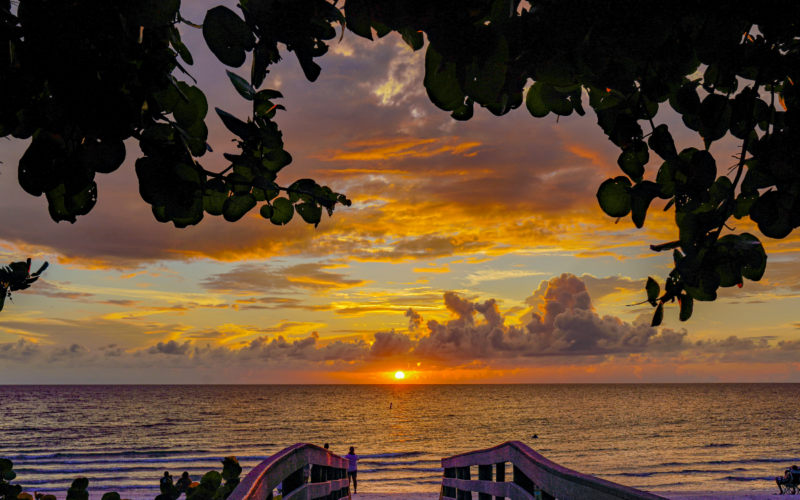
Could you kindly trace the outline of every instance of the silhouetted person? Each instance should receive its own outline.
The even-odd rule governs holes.
[[[783,486],[786,485],[791,484],[792,480],[792,470],[788,468],[785,472],[784,476],[779,476],[775,478],[777,484],[781,495],[784,494]],[[796,466],[792,467],[796,470]]]
[[[329,444],[327,443],[324,444],[324,449],[327,450],[329,450]]]
[[[354,447],[350,446],[349,453],[343,457],[349,460],[348,472],[347,473],[348,479],[352,484],[353,494],[357,494],[357,462],[359,458],[357,454],[355,456]]]
[[[185,493],[192,482],[188,472],[185,471],[177,482],[176,485],[178,492],[178,496],[183,493]]]
[[[169,472],[165,471],[163,476],[160,481],[160,490],[162,494],[172,493],[175,488],[173,483],[173,479]]]

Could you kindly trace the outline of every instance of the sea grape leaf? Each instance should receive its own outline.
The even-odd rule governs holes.
[[[207,11],[202,30],[205,41],[209,48],[223,64],[233,67],[239,67],[246,61],[246,51],[252,50],[255,45],[255,37],[246,23],[230,9],[224,6],[218,6]]]
[[[602,210],[608,215],[612,217],[625,217],[631,212],[631,197],[630,193],[631,183],[627,177],[619,177],[609,179],[601,184],[596,195]]]
[[[647,300],[654,304],[660,293],[660,287],[658,283],[652,277],[648,277],[646,284]]]

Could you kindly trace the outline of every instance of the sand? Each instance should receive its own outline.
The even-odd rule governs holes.
[[[652,492],[658,495],[673,500],[707,500],[724,499],[747,500],[776,500],[777,490],[773,491],[747,491],[725,492]],[[438,491],[427,493],[361,493],[353,496],[353,500],[438,500],[439,495]]]

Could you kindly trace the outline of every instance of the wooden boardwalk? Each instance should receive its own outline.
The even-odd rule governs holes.
[[[470,452],[442,459],[443,477],[437,500],[475,500],[474,492],[480,500],[668,500],[663,497],[567,469],[547,459],[519,441],[510,441],[489,449]],[[283,484],[283,500],[338,500],[346,497],[351,498],[346,472],[348,460],[313,444],[298,443],[283,450],[257,465],[241,482],[231,495],[228,500],[273,500],[273,492],[279,483]]]

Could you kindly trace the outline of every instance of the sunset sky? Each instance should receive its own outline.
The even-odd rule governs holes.
[[[410,383],[800,381],[800,277],[798,237],[770,241],[755,232],[750,221],[736,221],[736,231],[751,230],[765,242],[770,260],[763,280],[723,291],[715,303],[696,303],[693,319],[680,324],[676,306],[668,307],[662,328],[649,328],[652,307],[627,305],[643,301],[647,275],[662,282],[671,268],[671,255],[650,252],[649,244],[675,240],[676,230],[660,204],[651,209],[645,228],[637,231],[628,217],[617,224],[601,212],[594,195],[601,181],[621,174],[616,162],[619,151],[603,134],[587,104],[587,116],[535,119],[523,107],[499,118],[478,107],[470,122],[457,122],[431,104],[422,85],[424,51],[413,52],[396,33],[373,43],[349,33],[319,60],[323,72],[316,83],[307,83],[293,53],[285,52],[262,87],[281,90],[287,110],[276,117],[294,161],[277,179],[284,185],[308,176],[354,200],[315,228],[297,217],[287,226],[277,228],[254,211],[236,224],[208,215],[198,226],[182,229],[157,222],[139,194],[133,163],[141,154],[136,141],[128,141],[126,163],[114,174],[98,175],[98,204],[73,225],[51,221],[44,197],[34,199],[20,188],[15,169],[28,141],[4,140],[0,152],[0,260],[4,263],[32,257],[36,268],[44,259],[52,263],[42,279],[25,293],[16,293],[0,315],[0,383],[390,383],[399,369]],[[197,30],[183,26],[181,30],[196,62],[190,70],[211,104],[242,118],[249,115],[250,103],[239,97]],[[228,165],[221,153],[236,151],[230,134],[213,111],[207,117],[213,151],[200,160],[207,169],[221,171]],[[679,147],[703,147],[698,135],[680,126],[676,115],[663,105],[655,121],[670,124]],[[185,18],[201,23],[206,9],[224,2],[203,0],[184,5]],[[736,145],[729,137],[712,147],[723,174]],[[646,176],[655,177],[657,156],[652,155]],[[250,60],[235,72],[249,79]]]

